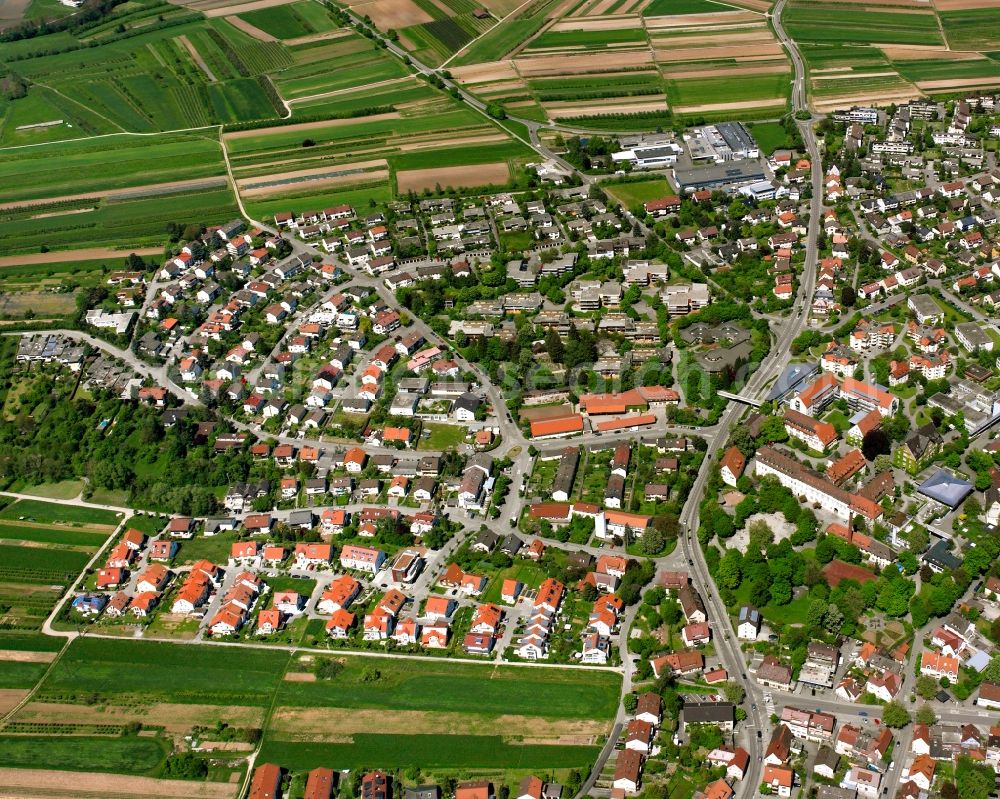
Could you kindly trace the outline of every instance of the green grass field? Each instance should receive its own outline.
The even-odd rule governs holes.
[[[423,427],[424,430],[430,432],[430,436],[420,441],[420,447],[437,450],[456,447],[464,440],[467,430],[464,426],[459,425],[426,423]]]
[[[792,142],[786,130],[780,123],[770,122],[764,122],[750,125],[750,130],[763,153],[769,155],[778,149],[784,149],[790,147]]]
[[[48,663],[23,662],[8,660],[0,661],[0,689],[30,689],[39,681],[48,667]],[[0,638],[0,648],[4,647],[5,641]]]
[[[60,499],[65,500],[72,499],[77,496],[83,491],[85,484],[84,480],[64,480],[58,482],[46,483],[23,487],[19,492],[33,495],[45,499]]]
[[[57,529],[0,522],[0,539],[15,541],[23,541],[89,547],[96,549],[107,539],[108,535],[104,533],[69,529]]]
[[[68,771],[97,771],[130,774],[147,774],[156,770],[166,756],[166,746],[159,738],[130,736],[112,737],[8,735],[0,735],[0,760],[6,767],[25,768],[36,768],[42,764]]]
[[[667,96],[671,106],[696,106],[735,101],[768,100],[789,95],[790,86],[788,74],[776,74],[739,77],[710,78],[679,80],[673,79],[667,81]]]
[[[111,698],[126,695],[139,695],[151,699],[181,703],[226,704],[256,706],[268,704],[289,660],[288,653],[253,650],[223,649],[202,646],[193,658],[191,646],[155,642],[117,641],[90,639],[76,639],[41,687],[42,695],[61,696],[94,693]]]
[[[643,12],[643,16],[657,16],[716,13],[735,10],[732,6],[725,5],[707,0],[654,0]]]
[[[602,187],[606,192],[614,197],[626,207],[630,209],[640,204],[672,194],[673,190],[665,178],[652,178],[644,181],[616,184],[609,184]]]
[[[400,710],[430,711],[463,713],[544,715],[550,718],[611,718],[617,706],[620,679],[616,674],[541,669],[499,668],[489,665],[427,661],[420,664],[393,659],[347,658],[343,671],[333,683],[280,682],[277,704],[304,707],[371,708],[390,707]],[[365,682],[365,672],[372,666],[381,673],[378,682]],[[538,705],[538,696],[545,696],[544,707]]]
[[[5,186],[4,197],[6,202],[92,193],[93,197],[100,197],[103,191],[222,175],[224,171],[221,148],[214,134],[168,134],[150,137],[112,136],[96,140],[45,145],[27,149],[0,151],[0,180]]]
[[[338,27],[332,18],[320,4],[303,1],[240,13],[238,17],[279,39],[291,39],[334,30]]]
[[[502,716],[540,717],[549,720],[604,722],[614,715],[619,698],[620,677],[614,673],[505,667],[434,660],[411,661],[390,658],[344,657],[342,671],[331,679],[313,682],[283,680],[286,670],[300,671],[304,667],[285,652],[171,644],[128,640],[75,639],[36,693],[39,701],[62,702],[96,701],[105,703],[164,702],[242,707],[273,707],[307,712],[315,708],[338,712],[412,712],[434,724],[433,713],[467,714],[471,728],[443,733],[438,727],[422,734],[419,724],[408,734],[359,733],[347,741],[294,740],[266,730],[262,756],[290,768],[309,768],[321,762],[342,769],[377,763],[386,768],[416,767],[456,772],[471,768],[496,770],[586,768],[596,755],[597,746],[521,743],[511,730],[498,730],[496,735],[471,732]],[[67,758],[65,768],[74,769],[87,758],[94,758],[92,769],[144,774],[159,763],[158,744],[141,746],[128,737],[116,739],[100,757],[90,750],[92,738],[81,738],[80,753]],[[34,746],[44,745],[42,738],[15,744],[4,736],[0,743],[0,758],[14,764],[25,762]],[[32,678],[30,670],[0,670],[0,684],[23,685]],[[68,737],[52,744],[57,752]]]
[[[116,526],[120,520],[119,514],[97,508],[50,503],[39,500],[27,500],[21,499],[0,510],[0,519],[15,520],[23,517],[27,520],[45,524],[49,524],[58,522],[85,525],[99,525]]]
[[[796,1],[785,10],[782,16],[784,27],[791,37],[800,41],[854,43],[915,44],[943,45],[935,13],[895,13],[867,9],[863,7]]]
[[[941,23],[948,43],[952,49],[965,50],[990,51],[1000,49],[1000,14],[995,7],[940,12]]]
[[[528,49],[539,49],[583,46],[589,48],[600,49],[614,44],[629,43],[646,44],[647,38],[643,28],[623,28],[625,29],[602,31],[548,31],[530,42]]]
[[[434,771],[457,771],[467,769],[538,769],[587,768],[596,758],[600,748],[593,746],[522,745],[509,743],[499,736],[449,735],[389,735],[372,733],[353,735],[353,743],[305,743],[266,739],[259,757],[296,769],[309,769],[322,765],[339,769],[353,769],[377,763],[399,768],[417,767]]]

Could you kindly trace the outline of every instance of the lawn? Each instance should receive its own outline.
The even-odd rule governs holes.
[[[212,536],[196,535],[193,539],[180,541],[177,559],[178,564],[190,564],[200,560],[205,559],[217,564],[223,564],[228,560],[232,543],[238,540],[238,534],[234,531],[221,533]]]
[[[763,617],[766,621],[784,624],[805,624],[807,618],[809,595],[807,593],[785,605],[775,605],[771,603],[759,609]],[[750,583],[744,582],[735,590],[737,601],[734,607],[749,603]]]
[[[671,195],[673,191],[666,178],[652,178],[648,180],[627,183],[607,184],[601,186],[607,193],[619,201],[624,207],[631,209],[647,201],[658,199]]]
[[[783,125],[777,122],[763,122],[750,125],[750,130],[763,153],[769,155],[778,149],[788,149],[792,143],[790,138]]]
[[[88,500],[97,504],[105,504],[123,507],[128,505],[129,493],[124,490],[120,490],[101,488],[94,488],[88,496]]]
[[[838,410],[834,410],[826,415],[825,420],[834,426],[839,434],[843,434],[850,426],[849,420],[844,413]]]
[[[540,567],[533,563],[525,561],[519,561],[512,566],[502,570],[493,576],[487,589],[483,596],[483,602],[490,602],[502,604],[501,596],[504,580],[513,579],[518,581],[528,588],[536,589],[546,577],[545,573]]]
[[[430,432],[430,436],[426,438],[421,438],[418,447],[423,449],[442,450],[455,448],[463,442],[468,431],[465,426],[442,423],[425,423],[422,430]]]
[[[97,508],[49,503],[38,500],[19,500],[0,511],[0,519],[15,520],[23,518],[29,521],[45,524],[60,522],[81,525],[93,525],[116,526],[120,520],[119,514]]]
[[[502,249],[509,253],[522,252],[531,249],[534,243],[534,238],[531,232],[527,231],[515,231],[506,233],[502,232],[499,235]]]
[[[167,522],[167,518],[154,515],[137,514],[130,517],[126,526],[137,529],[151,536],[158,534],[163,529]]]

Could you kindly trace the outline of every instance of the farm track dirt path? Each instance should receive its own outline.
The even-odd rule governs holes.
[[[64,99],[99,117],[115,127],[121,132],[128,133],[126,129],[116,122],[91,108],[81,103],[77,100],[63,93],[51,86],[34,81],[35,85],[45,88]]]
[[[289,47],[294,47],[300,45],[318,41],[331,40],[350,37],[352,32],[348,30],[335,30],[321,33],[311,34],[299,37],[284,40],[284,44]],[[271,36],[262,31],[266,36]]]
[[[370,90],[400,83],[413,82],[413,76],[404,76],[404,77],[389,79],[359,86],[350,87],[296,98],[288,99],[287,102],[289,105],[341,95],[355,93]]]
[[[186,35],[180,35],[178,39],[196,64],[208,78],[209,82],[214,83],[218,82],[216,77],[212,71],[205,62],[196,48]]]
[[[296,0],[256,0],[253,2],[235,5],[226,5],[203,9],[202,12],[208,18],[230,16],[251,11],[265,9],[288,4]]]
[[[238,16],[234,15],[225,17],[225,21],[247,34],[256,39],[263,42],[275,42],[279,40],[276,37],[269,33],[255,26]]]
[[[260,128],[229,133],[224,133],[222,139],[226,141],[272,135],[281,132],[300,132],[356,124],[360,122],[370,123],[376,121],[381,121],[401,118],[401,114],[397,112],[389,112],[389,113],[374,115],[362,118],[333,119],[264,128]]]
[[[0,257],[0,268],[19,265],[33,265],[62,262],[76,260],[95,260],[105,258],[122,259],[132,252],[141,255],[162,255],[163,247],[130,249],[120,250],[109,248],[89,248],[74,250],[51,251],[46,253],[33,253]]]

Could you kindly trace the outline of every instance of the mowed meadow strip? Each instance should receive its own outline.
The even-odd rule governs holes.
[[[598,746],[524,745],[506,742],[501,736],[471,736],[457,731],[456,735],[401,735],[370,733],[354,736],[352,743],[326,743],[288,742],[270,738],[265,739],[259,757],[297,769],[310,769],[321,765],[341,769],[352,769],[376,763],[385,768],[419,768],[455,771],[473,769],[499,772],[505,770],[539,770],[574,768],[587,769],[600,750]]]
[[[439,660],[411,661],[388,658],[357,658],[345,657],[343,670],[333,680],[308,683],[281,681],[276,704],[280,706],[311,707],[370,708],[390,707],[400,710],[506,715],[542,715],[551,719],[593,719],[612,718],[617,707],[621,679],[619,675],[607,672],[453,663]],[[367,680],[371,669],[377,670],[379,677],[374,681]]]

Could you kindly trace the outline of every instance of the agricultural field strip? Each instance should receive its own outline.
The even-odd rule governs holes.
[[[33,149],[0,150],[0,179],[5,185],[4,199],[7,207],[17,200],[49,198],[100,197],[113,190],[141,188],[169,187],[181,181],[224,175],[221,149],[217,140],[198,136],[165,135],[138,139],[126,136],[106,137],[101,140],[41,145]]]
[[[168,733],[184,734],[195,724],[209,725],[219,718],[233,725],[260,725],[266,717],[264,752],[293,751],[291,764],[317,755],[308,745],[309,740],[335,746],[325,756],[344,767],[353,766],[372,745],[370,730],[377,727],[400,745],[396,756],[430,747],[461,764],[482,767],[492,762],[497,752],[509,747],[511,756],[529,762],[583,765],[593,759],[599,738],[607,732],[619,697],[620,675],[601,669],[531,668],[414,657],[344,657],[344,671],[331,682],[288,680],[308,665],[286,651],[263,645],[203,645],[195,662],[184,645],[89,637],[75,640],[40,685],[36,696],[17,713],[15,723],[25,725],[70,724],[82,734],[93,726],[124,725],[136,720],[163,719]],[[381,676],[374,684],[363,676],[369,668],[376,667]],[[508,730],[530,730],[528,737],[505,738]],[[316,657],[315,650],[295,649],[303,659]],[[543,716],[537,713],[539,695],[547,697]],[[97,701],[80,702],[85,695]],[[0,739],[0,750],[10,743]]]

